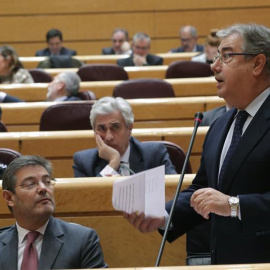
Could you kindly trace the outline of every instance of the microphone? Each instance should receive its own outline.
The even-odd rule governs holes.
[[[190,155],[193,145],[196,136],[197,130],[203,118],[203,114],[201,112],[197,112],[195,115],[194,124],[194,128],[192,136],[190,142],[189,147],[187,152],[182,170],[178,184],[173,201],[171,209],[166,227],[163,236],[161,244],[157,258],[156,262],[155,267],[159,266],[161,258],[164,248],[168,232],[171,222],[175,207],[181,188],[185,173],[186,168],[189,160]]]

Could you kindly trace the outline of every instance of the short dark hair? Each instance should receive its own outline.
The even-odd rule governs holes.
[[[62,41],[63,40],[63,36],[61,31],[57,29],[52,29],[48,31],[46,35],[46,40],[48,43],[50,39],[54,37],[60,37],[58,38]]]
[[[21,156],[16,158],[8,165],[3,174],[2,179],[2,189],[5,190],[9,190],[13,192],[14,192],[14,187],[16,184],[17,180],[16,176],[16,172],[20,169],[24,167],[31,166],[40,166],[44,167],[50,176],[52,176],[52,167],[51,162],[40,156],[36,156],[26,155],[25,156]]]

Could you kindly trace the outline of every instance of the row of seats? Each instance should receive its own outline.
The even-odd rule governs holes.
[[[123,68],[116,65],[108,64],[88,64],[80,67],[77,72],[80,77],[82,81],[103,81],[124,80],[128,80],[129,78],[127,71]],[[208,77],[213,75],[210,65],[206,63],[186,61],[176,61],[169,65],[166,71],[165,78],[183,78],[204,77]],[[33,78],[35,83],[44,82],[52,82],[52,76],[44,70],[40,69],[28,69]]]
[[[171,160],[176,169],[176,171],[179,175],[182,171],[186,155],[184,151],[181,147],[174,143],[166,141],[155,141],[158,143],[163,143],[167,149],[168,152]],[[0,164],[9,165],[11,161],[18,157],[22,155],[18,152],[12,149],[6,148],[0,148]],[[192,170],[190,162],[188,162],[187,165],[185,172],[191,175],[192,171]],[[155,142],[153,141],[142,142],[146,144],[151,143]]]

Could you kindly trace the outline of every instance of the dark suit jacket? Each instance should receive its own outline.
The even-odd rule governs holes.
[[[60,51],[60,55],[71,55],[69,56],[76,55],[77,53],[77,52],[73,50],[63,47],[62,47]],[[50,56],[51,54],[49,48],[45,48],[45,49],[40,50],[36,52],[36,56]]]
[[[213,109],[209,111],[207,111],[203,113],[204,117],[200,125],[201,126],[210,126],[215,120],[226,112],[226,106],[222,106]]]
[[[18,102],[22,102],[24,101],[18,98],[7,94],[4,99],[3,102],[4,103],[9,103]]]
[[[205,139],[200,167],[192,184],[188,189],[181,193],[176,204],[174,215],[172,219],[173,229],[169,233],[169,240],[171,241],[183,234],[191,227],[203,222],[203,218],[190,207],[190,197],[195,190],[205,187],[211,187],[219,190],[223,193],[232,196],[239,196],[240,201],[241,221],[237,218],[225,217],[211,214],[211,241],[212,263],[222,264],[249,263],[270,263],[270,183],[269,179],[270,174],[270,95],[256,114],[246,130],[225,171],[223,180],[218,188],[217,183],[220,157],[227,134],[237,110],[233,108],[218,118],[210,128]],[[171,201],[165,206],[168,212],[171,208]]]
[[[69,96],[63,101],[80,101],[83,100],[78,97],[74,96],[73,96]]]
[[[99,240],[95,230],[76,224],[67,222],[51,217],[45,232],[42,247],[39,263],[39,269],[70,269],[93,268],[102,268],[107,266],[103,259],[103,255]],[[17,230],[15,225],[0,234],[0,270],[13,269],[17,269],[18,253],[18,239]]]
[[[184,52],[184,51],[183,47],[177,47],[179,48],[172,49],[171,52],[173,53]],[[197,43],[196,47],[196,51],[199,52],[203,52],[204,50],[204,46],[202,45],[198,45]]]
[[[162,165],[165,165],[165,174],[176,174],[175,168],[172,164],[169,155],[165,146],[161,143],[151,143],[143,144],[134,138],[132,136],[130,139],[130,156],[129,161],[130,165],[130,169],[136,173]],[[106,160],[99,158],[98,151],[95,147],[95,149],[89,149],[77,152],[74,156],[74,163],[73,168],[75,177],[97,177],[100,173],[108,163]]]
[[[102,54],[105,55],[111,55],[115,54],[115,52],[112,47],[106,47],[108,48],[103,48],[102,50]]]
[[[163,58],[160,57],[155,55],[149,54],[148,54],[146,58],[147,64],[148,65],[162,65],[163,63]],[[119,59],[117,61],[117,65],[124,67],[127,66],[135,66],[134,62],[133,61],[133,56],[132,54],[129,58]]]

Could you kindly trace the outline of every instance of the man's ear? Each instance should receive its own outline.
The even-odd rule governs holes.
[[[3,190],[2,193],[2,195],[4,199],[9,207],[13,207],[14,205],[14,201],[13,203],[12,196],[15,194],[8,190]]]
[[[263,54],[259,54],[255,57],[254,58],[254,62],[253,73],[255,77],[256,75],[256,77],[260,75],[263,71],[266,63],[266,56]]]

